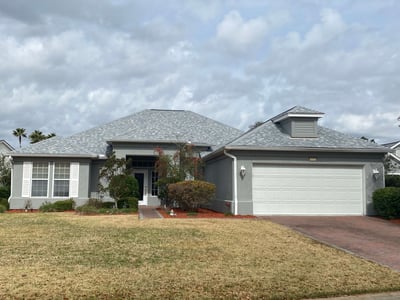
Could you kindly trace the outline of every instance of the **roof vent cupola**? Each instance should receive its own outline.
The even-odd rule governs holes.
[[[293,138],[318,138],[318,119],[323,117],[324,113],[313,110],[299,106],[296,106],[284,112],[271,119],[275,124],[279,124],[284,132],[288,134]]]

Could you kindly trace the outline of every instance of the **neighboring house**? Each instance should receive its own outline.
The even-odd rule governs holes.
[[[14,150],[14,148],[4,140],[0,140],[0,155],[6,155],[10,152]]]
[[[10,200],[10,209],[21,209],[29,199],[33,208],[37,208],[45,201],[53,201],[73,197],[79,206],[91,197],[97,197],[99,171],[109,153],[114,151],[117,157],[132,159],[133,174],[138,180],[141,192],[140,205],[158,205],[157,176],[154,167],[157,155],[154,149],[160,146],[167,153],[175,153],[177,143],[191,142],[205,159],[205,179],[217,185],[216,199],[209,205],[212,209],[240,214],[268,215],[277,214],[336,215],[360,215],[373,214],[372,201],[373,190],[384,186],[384,174],[383,161],[388,149],[384,147],[322,127],[317,124],[323,113],[301,107],[294,107],[246,133],[189,111],[146,110],[66,138],[56,137],[16,150],[12,154],[13,160],[12,193]]]
[[[388,148],[392,149],[393,152],[388,153],[388,157],[390,165],[390,169],[387,172],[387,174],[392,175],[400,175],[400,141],[395,141],[395,142],[384,144],[382,145]]]

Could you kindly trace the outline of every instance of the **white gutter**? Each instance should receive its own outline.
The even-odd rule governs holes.
[[[233,192],[234,210],[234,215],[237,215],[238,213],[238,207],[237,188],[237,158],[233,155],[226,152],[226,150],[224,150],[224,154],[229,157],[233,159]]]

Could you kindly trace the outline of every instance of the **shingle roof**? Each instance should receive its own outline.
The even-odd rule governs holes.
[[[357,138],[352,137],[334,130],[319,126],[318,127],[318,138],[293,138],[288,134],[284,132],[279,124],[275,124],[271,120],[266,122],[262,125],[254,129],[249,131],[226,145],[227,148],[242,148],[240,147],[251,148],[279,149],[286,148],[314,148],[319,149],[323,148],[340,149],[361,149],[366,150],[370,149],[372,151],[377,150],[381,150],[385,152],[386,148],[376,144]]]
[[[174,110],[145,110],[116,120],[65,138],[58,137],[49,139],[23,148],[14,152],[21,154],[37,154],[64,155],[98,155],[105,154],[107,149],[107,141],[156,142],[186,142],[190,141],[194,144],[199,144],[213,146],[222,145],[242,134],[244,132],[190,111]]]

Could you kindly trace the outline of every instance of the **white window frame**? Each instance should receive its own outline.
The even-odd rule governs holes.
[[[70,187],[68,189],[68,195],[64,196],[56,196],[55,193],[55,182],[58,181],[68,181],[69,185],[70,186],[71,184],[71,163],[65,162],[54,162],[53,165],[53,169],[52,188],[52,197],[55,198],[69,198],[70,196]],[[55,178],[55,172],[56,164],[68,164],[69,166],[69,177],[66,179],[61,179]]]
[[[30,181],[30,188],[29,197],[34,198],[49,198],[49,194],[50,183],[49,185],[50,179],[50,164],[51,163],[47,162],[47,179],[43,178],[33,178],[33,170],[34,164],[46,164],[46,162],[31,162]],[[46,195],[44,196],[34,196],[32,195],[33,181],[35,180],[47,180],[47,188]]]

